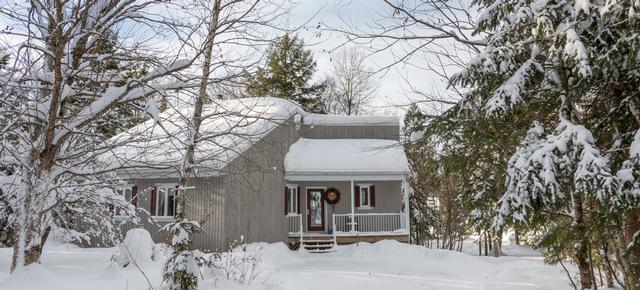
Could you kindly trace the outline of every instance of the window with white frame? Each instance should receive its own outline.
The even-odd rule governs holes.
[[[287,185],[287,213],[290,214],[297,214],[298,212],[298,197],[299,197],[297,185]]]
[[[176,184],[161,184],[156,186],[156,197],[155,216],[164,217],[173,217],[175,213],[175,205],[174,201],[177,189],[176,188]]]
[[[369,184],[360,184],[359,187],[359,207],[370,207],[372,206],[371,201],[371,185]]]
[[[133,185],[127,184],[129,185],[121,185],[117,187],[116,188],[116,193],[124,198],[126,202],[132,202],[134,196],[133,189]]]
[[[122,196],[125,201],[125,202],[133,204],[135,206],[137,206],[135,197],[136,193],[136,190],[135,185],[129,184],[125,184],[123,185],[119,185],[114,188],[115,193],[121,196]],[[126,216],[119,207],[114,210],[112,205],[111,210],[112,212],[113,210],[113,216],[119,218]]]

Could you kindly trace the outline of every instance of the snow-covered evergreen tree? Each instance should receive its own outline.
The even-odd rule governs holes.
[[[604,243],[615,243],[625,253],[619,265],[629,289],[639,289],[638,264],[632,260],[640,251],[640,244],[633,243],[628,235],[617,235],[630,229],[634,232],[640,230],[636,215],[640,206],[637,202],[619,203],[618,183],[612,172],[617,172],[627,146],[640,125],[639,103],[640,73],[637,63],[640,50],[639,1],[530,1],[508,0],[495,1],[481,0],[476,2],[483,11],[479,17],[476,33],[487,34],[486,47],[453,80],[453,84],[470,89],[466,104],[482,109],[489,116],[503,116],[525,107],[525,114],[534,115],[534,108],[527,106],[535,102],[555,106],[555,116],[541,116],[544,124],[555,123],[556,130],[545,137],[541,126],[534,126],[509,163],[507,190],[502,200],[495,224],[500,226],[512,221],[530,222],[553,216],[547,225],[559,227],[566,225],[573,227],[572,236],[560,241],[572,254],[580,269],[581,288],[592,287],[593,272],[589,254]],[[613,236],[614,240],[588,241],[588,231],[596,228]],[[562,223],[564,214],[572,221],[568,224]],[[561,215],[551,215],[548,210]]]

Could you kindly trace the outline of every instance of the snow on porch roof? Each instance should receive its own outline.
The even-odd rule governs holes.
[[[388,175],[404,175],[408,173],[408,162],[401,144],[397,141],[393,140],[369,139],[309,139],[301,138],[290,147],[285,159],[285,170],[287,175]]]

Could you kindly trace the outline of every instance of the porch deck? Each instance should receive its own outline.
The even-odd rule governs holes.
[[[383,240],[394,240],[405,243],[409,242],[409,233],[370,233],[360,234],[342,233],[335,236],[335,242],[340,245],[357,243],[358,242],[367,242],[372,243]],[[327,233],[310,233],[303,235],[303,240],[330,240],[334,239],[334,236]],[[299,234],[289,234],[288,241],[289,244],[299,244],[301,241]]]

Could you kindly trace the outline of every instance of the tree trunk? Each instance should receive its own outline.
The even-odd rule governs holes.
[[[614,277],[617,281],[618,278],[615,275],[613,267],[611,263],[609,248],[609,246],[607,243],[603,243],[603,250],[604,270],[608,288],[613,288],[614,286]]]
[[[502,231],[498,231],[495,235],[493,241],[493,248],[492,252],[494,257],[500,257],[502,253],[501,251],[502,237]]]
[[[594,263],[592,255],[592,251],[588,250],[588,254],[590,266],[590,271],[592,283],[592,289],[594,290],[598,290],[598,284],[595,276]]]
[[[196,97],[192,121],[193,126],[191,139],[187,146],[180,179],[180,188],[177,197],[176,219],[180,220],[184,219],[187,199],[184,188],[188,186],[188,181],[191,175],[195,161],[195,152],[202,120],[202,113],[205,100],[207,96],[207,87],[209,83],[209,78],[211,71],[211,65],[212,53],[214,42],[214,38],[216,34],[220,11],[220,1],[215,1],[212,18],[210,23],[204,48],[204,54],[202,70],[202,78],[200,82],[198,96]]]
[[[51,227],[47,227],[41,235],[35,228],[39,228],[31,223],[31,226],[27,226],[26,228],[20,230],[24,231],[21,236],[17,237],[16,241],[14,241],[12,259],[11,272],[24,267],[36,263],[40,263],[40,260],[44,244],[47,240],[51,229]],[[39,214],[37,218],[41,218]],[[24,239],[21,241],[18,239]]]
[[[488,246],[489,248],[488,235],[486,231],[485,230],[484,239],[484,256],[488,256]]]
[[[592,286],[591,269],[588,252],[584,226],[584,216],[582,200],[582,196],[578,191],[573,191],[572,194],[573,222],[574,231],[579,240],[575,244],[575,254],[574,259],[579,270],[580,282],[580,289],[590,289]]]
[[[515,240],[515,244],[518,245],[520,245],[519,234],[517,229],[514,229]]]
[[[623,274],[623,282],[625,285],[625,290],[628,290],[631,284],[632,284],[629,279],[629,275],[625,275],[630,271],[628,269],[630,268],[629,261],[621,256],[625,249],[625,246],[623,234],[621,231],[617,231],[618,238],[616,240],[618,244],[615,246],[613,248],[615,259],[620,269]]]
[[[635,235],[640,229],[640,209],[636,208],[629,211],[624,217],[623,232],[624,239],[622,245],[622,259],[626,260],[627,270],[624,274],[628,281],[627,290],[640,290],[640,244],[634,242]]]

